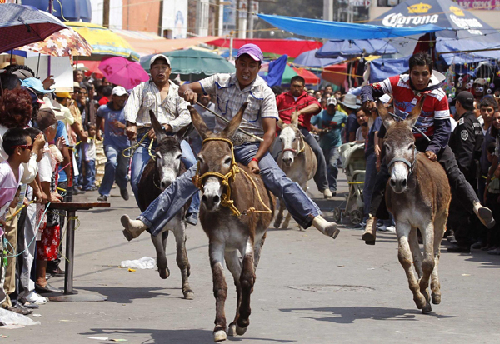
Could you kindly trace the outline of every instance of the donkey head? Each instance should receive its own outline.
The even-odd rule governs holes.
[[[420,101],[419,101],[405,120],[398,122],[394,120],[380,101],[377,102],[377,106],[378,112],[382,119],[387,129],[387,134],[384,145],[389,172],[391,176],[390,181],[390,185],[395,193],[401,193],[406,191],[408,187],[408,180],[415,164],[416,164],[417,154],[414,137],[412,133],[412,127],[416,122],[422,110],[422,105],[425,99],[424,95]]]
[[[285,166],[290,167],[293,163],[295,158],[300,151],[304,145],[303,139],[301,134],[298,128],[298,113],[294,112],[292,115],[291,124],[283,124],[279,127],[283,128],[279,137],[282,145],[282,160]]]
[[[198,155],[197,160],[199,165],[198,172],[201,177],[208,172],[213,172],[225,175],[229,172],[232,166],[232,159],[233,153],[231,147],[227,142],[214,140],[205,142],[202,147],[201,151]],[[206,125],[201,117],[194,108],[189,107],[193,124],[203,140],[207,138],[214,138],[231,139],[241,122],[247,103],[244,103],[236,115],[221,133],[215,135],[207,129]],[[223,194],[226,190],[222,183],[222,178],[211,175],[202,179],[202,205],[209,211],[218,211]]]
[[[163,191],[176,179],[179,174],[181,166],[182,149],[180,143],[182,139],[179,133],[173,136],[168,136],[152,111],[150,111],[151,120],[157,139],[157,146],[155,154],[156,162],[156,172],[159,176],[160,182],[159,188]]]

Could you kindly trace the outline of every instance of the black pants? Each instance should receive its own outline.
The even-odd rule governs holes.
[[[437,154],[437,160],[443,167],[447,175],[450,186],[454,196],[459,200],[468,213],[472,212],[474,203],[479,201],[475,191],[467,181],[465,177],[458,167],[454,154],[450,147],[447,146]],[[378,211],[383,199],[386,186],[390,176],[384,156],[382,160],[382,165],[380,171],[377,175],[371,200],[370,213],[378,217],[379,212]],[[425,152],[427,147],[428,143],[421,139],[415,141],[418,152]],[[383,215],[383,210],[379,213]]]

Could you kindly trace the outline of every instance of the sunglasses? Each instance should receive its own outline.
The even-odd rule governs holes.
[[[18,145],[14,147],[20,147],[20,148],[32,150],[33,145]]]

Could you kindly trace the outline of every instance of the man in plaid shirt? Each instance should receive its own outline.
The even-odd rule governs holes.
[[[238,50],[236,62],[236,74],[217,74],[195,83],[184,85],[179,89],[179,94],[188,101],[197,102],[197,93],[210,94],[214,100],[217,112],[229,120],[234,117],[244,102],[248,102],[240,128],[263,139],[261,142],[238,131],[232,138],[234,146],[234,153],[236,161],[246,165],[255,173],[260,173],[267,188],[275,195],[283,200],[289,212],[300,226],[306,228],[312,225],[324,234],[335,238],[338,233],[337,224],[323,219],[317,206],[298,185],[290,180],[278,166],[268,151],[274,139],[278,115],[275,97],[272,91],[258,74],[263,58],[260,48],[253,44],[246,44]],[[182,207],[188,198],[199,190],[192,182],[192,178],[196,173],[196,166],[193,166],[166,189],[136,220],[132,220],[126,215],[122,216],[123,233],[129,240],[138,236],[147,229],[153,235],[160,233],[163,227]],[[217,117],[215,132],[222,130],[227,125]]]

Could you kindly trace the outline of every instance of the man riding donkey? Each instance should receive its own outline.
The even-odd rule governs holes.
[[[415,144],[418,151],[424,152],[429,160],[439,162],[446,172],[454,196],[458,198],[463,204],[465,209],[472,210],[486,227],[491,228],[495,223],[490,209],[482,206],[475,192],[458,167],[454,154],[448,145],[451,129],[450,115],[447,96],[441,88],[441,84],[432,72],[432,59],[427,53],[419,52],[409,58],[409,74],[404,74],[386,79],[380,83],[364,86],[362,90],[362,97],[363,107],[370,112],[376,105],[374,98],[378,98],[385,94],[391,94],[394,102],[395,116],[404,120],[420,100],[425,96],[421,114],[414,127]],[[374,245],[376,240],[377,211],[381,211],[379,207],[383,201],[384,192],[390,176],[388,171],[387,162],[383,161],[381,168],[377,175],[372,196],[370,209],[366,226],[362,239],[369,245]]]
[[[236,62],[236,72],[232,74],[217,74],[197,82],[180,86],[179,95],[189,102],[197,103],[197,93],[211,94],[220,116],[228,120],[234,117],[243,104],[248,103],[239,128],[252,135],[250,136],[240,131],[236,132],[231,139],[233,143],[235,160],[248,166],[253,173],[260,173],[266,187],[275,195],[283,199],[288,210],[299,225],[306,228],[312,225],[325,235],[335,238],[339,232],[335,222],[326,222],[317,206],[298,185],[290,180],[277,165],[268,150],[274,139],[278,117],[275,97],[272,91],[258,74],[263,58],[261,49],[253,44],[246,44],[238,50]],[[161,232],[163,227],[182,207],[190,197],[199,190],[192,180],[196,173],[196,166],[192,166],[189,170],[175,180],[136,220],[131,220],[126,214],[121,218],[125,234],[134,238],[146,230],[155,235]],[[215,131],[221,131],[227,124],[218,117]]]

